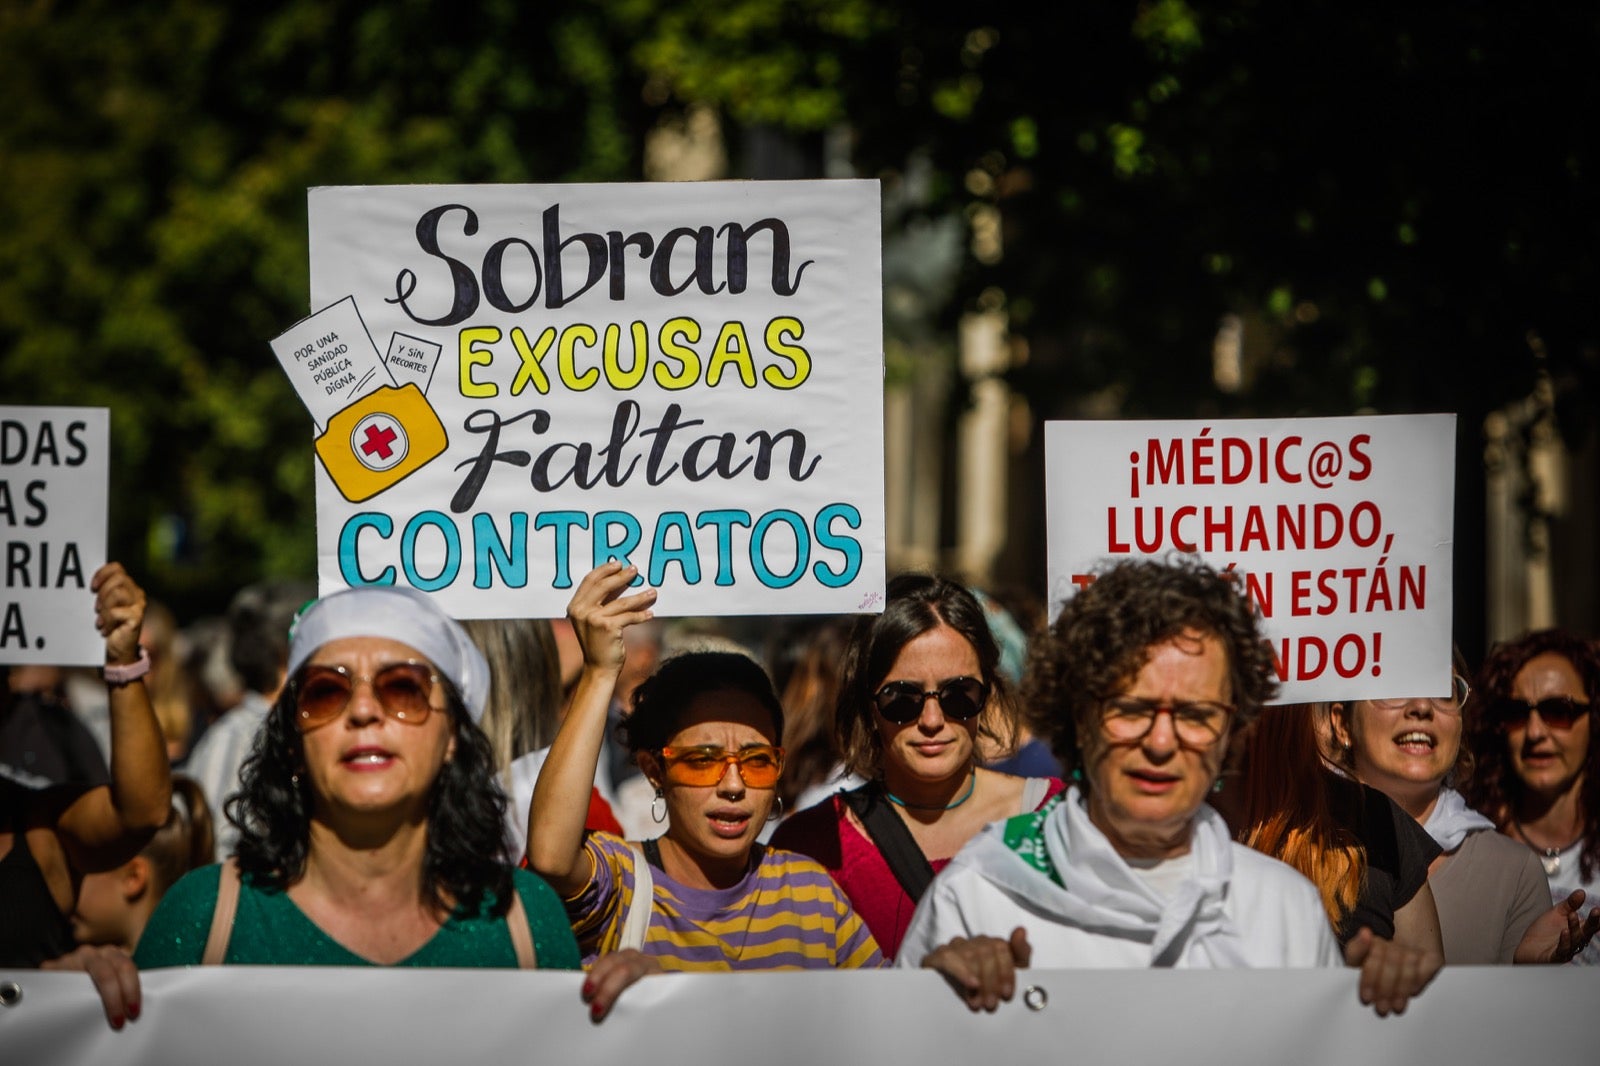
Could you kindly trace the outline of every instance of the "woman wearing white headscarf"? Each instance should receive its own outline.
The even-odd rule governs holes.
[[[337,591],[306,608],[291,631],[287,682],[265,722],[242,772],[243,791],[227,808],[241,832],[235,861],[194,871],[172,887],[151,919],[135,954],[141,968],[203,963],[577,968],[579,957],[559,899],[545,881],[508,863],[502,835],[504,805],[488,741],[479,727],[490,680],[485,661],[460,626],[422,594],[409,589],[372,587]]]

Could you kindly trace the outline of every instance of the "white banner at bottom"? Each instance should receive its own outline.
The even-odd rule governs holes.
[[[580,974],[452,970],[220,967],[145,972],[143,1017],[120,1032],[111,1032],[86,974],[0,971],[0,989],[21,994],[0,1010],[0,1064],[27,1066],[132,1064],[374,1064],[649,1063],[653,1066],[737,1066],[871,1062],[874,1066],[1069,1061],[1075,1066],[1153,1062],[1231,1066],[1254,1062],[1439,1064],[1590,1061],[1595,1041],[1587,1023],[1600,999],[1600,971],[1577,968],[1447,968],[1403,1016],[1381,1019],[1359,1004],[1352,970],[1116,971],[1033,970],[1022,973],[1017,998],[992,1015],[970,1013],[932,972],[810,972],[668,975],[648,978],[627,991],[609,1019],[594,1026],[579,998]]]

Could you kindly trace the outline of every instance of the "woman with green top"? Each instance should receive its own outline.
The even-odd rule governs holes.
[[[491,748],[478,725],[488,692],[488,667],[464,631],[427,597],[410,589],[369,587],[332,593],[303,611],[291,633],[287,683],[258,736],[242,774],[242,791],[226,811],[241,833],[234,860],[194,871],[172,887],[151,919],[134,957],[142,969],[199,963],[578,968],[580,958],[560,900],[543,880],[508,863],[502,839],[504,798],[496,782]]]

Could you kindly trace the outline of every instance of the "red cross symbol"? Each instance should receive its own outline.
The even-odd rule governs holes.
[[[397,439],[397,433],[393,428],[387,427],[380,429],[376,426],[369,426],[365,432],[365,442],[360,446],[363,453],[370,456],[376,453],[380,459],[388,459],[392,454],[391,444]]]

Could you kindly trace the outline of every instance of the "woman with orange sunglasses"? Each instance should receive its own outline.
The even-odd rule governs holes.
[[[633,844],[606,832],[585,832],[584,819],[606,724],[606,714],[624,657],[623,630],[653,616],[654,589],[625,595],[638,571],[612,561],[589,573],[579,585],[567,610],[584,652],[584,667],[534,792],[529,815],[528,862],[560,892],[586,960],[630,950],[631,964],[606,967],[583,990],[598,1017],[624,984],[650,970],[734,970],[879,966],[884,962],[872,936],[824,868],[801,855],[761,846],[756,838],[774,811],[775,789],[783,763],[781,706],[762,667],[737,652],[690,652],[669,659],[638,690],[622,729],[624,741],[656,793],[651,814],[667,827],[660,838]]]

